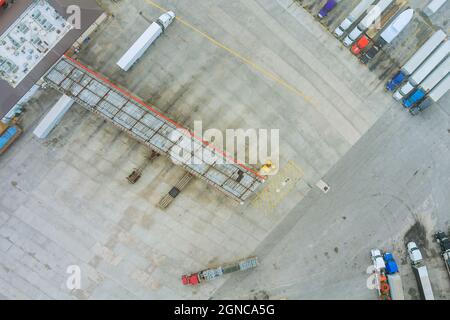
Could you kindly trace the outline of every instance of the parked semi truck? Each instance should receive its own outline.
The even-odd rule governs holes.
[[[210,269],[204,270],[200,272],[194,274],[182,276],[182,284],[187,285],[196,286],[203,282],[210,281],[220,277],[224,275],[240,271],[244,271],[256,268],[258,265],[258,257],[252,257],[247,259],[228,265]]]
[[[412,108],[410,108],[410,112],[412,115],[416,115],[428,108],[439,101],[450,89],[450,75],[447,75],[446,78],[439,83],[428,95],[428,97],[417,106]]]
[[[408,8],[400,14],[387,26],[373,45],[367,52],[366,54],[361,57],[361,61],[366,64],[369,61],[375,57],[382,47],[388,44],[392,43],[393,40],[396,39],[411,21],[414,15],[414,9]],[[351,51],[354,51],[353,47]]]
[[[395,0],[385,11],[378,19],[377,23],[372,24],[372,26],[364,33],[371,39],[375,39],[376,37],[380,32],[382,30],[388,25],[394,16],[396,16],[407,3],[407,0]]]
[[[398,266],[392,254],[387,252],[388,253],[384,253],[383,258],[385,262],[386,267],[386,271],[388,282],[390,289],[390,295],[393,300],[405,300],[404,292],[403,287],[402,280],[400,275]]]
[[[321,19],[325,18],[337,5],[341,0],[328,0],[318,13],[318,17]]]
[[[344,45],[348,47],[354,43],[361,35],[364,32],[372,25],[376,22],[376,21],[383,13],[393,2],[395,0],[380,0],[368,13],[364,18],[349,34],[343,41]]]
[[[411,242],[406,245],[411,262],[412,268],[418,284],[420,295],[423,300],[434,300],[434,296],[427,268],[424,264],[421,252],[417,246],[415,242]]]
[[[404,80],[416,71],[420,66],[431,54],[447,37],[446,32],[439,30],[434,33],[408,61],[394,77],[387,83],[386,88],[389,91],[394,91],[402,84]]]
[[[376,37],[380,30],[384,28],[392,17],[393,17],[406,2],[406,0],[396,0],[394,5],[391,5],[389,8],[383,15],[379,22],[380,23],[373,24],[352,46],[351,50],[353,54],[358,55],[366,48],[371,48],[370,44]],[[375,42],[372,48],[376,46]]]
[[[438,47],[428,58],[413,74],[409,79],[408,82],[395,92],[393,96],[395,100],[400,100],[404,97],[411,93],[413,89],[417,86],[447,57],[450,52],[450,41],[446,41]]]
[[[450,70],[450,56],[434,70],[422,83],[419,87],[411,93],[408,97],[403,99],[403,103],[406,108],[410,108],[419,102],[436,86],[449,74]]]
[[[444,260],[445,266],[450,277],[450,240],[448,236],[443,232],[439,232],[435,234],[435,240],[437,241],[441,248],[441,252],[443,260]]]
[[[334,34],[338,37],[342,37],[347,30],[359,19],[364,15],[369,7],[377,1],[375,0],[361,0],[361,2],[356,6],[345,20],[334,30]]]
[[[162,15],[161,15],[157,21],[152,23],[149,27],[137,40],[121,58],[117,63],[118,66],[125,71],[128,71],[146,51],[166,29],[172,22],[175,18],[175,14],[171,11],[170,11]]]
[[[376,2],[376,0],[362,0],[352,11],[346,19],[335,29],[334,33],[337,37],[341,37],[345,32],[347,30],[359,19],[363,16],[372,4]]]

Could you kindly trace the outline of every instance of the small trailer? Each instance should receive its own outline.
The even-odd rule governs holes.
[[[227,265],[216,268],[207,269],[194,274],[182,276],[182,281],[183,285],[189,285],[194,286],[198,285],[203,282],[211,281],[224,275],[233,273],[241,271],[245,271],[253,269],[258,266],[258,257],[251,257],[232,264]]]

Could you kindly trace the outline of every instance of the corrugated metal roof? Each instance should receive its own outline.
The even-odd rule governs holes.
[[[73,29],[54,47],[47,54],[16,88],[11,87],[6,81],[0,79],[0,118],[7,114],[11,108],[17,104],[17,103],[32,87],[48,70],[72,45],[100,16],[103,12],[95,0],[48,0],[48,3],[52,5],[63,17],[67,18],[66,8],[70,5],[78,5],[81,9],[81,29]],[[3,34],[9,27],[29,6],[34,0],[22,0],[14,2],[7,10],[0,10],[0,34]]]

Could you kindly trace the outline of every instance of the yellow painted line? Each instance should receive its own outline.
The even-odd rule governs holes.
[[[277,75],[273,73],[234,50],[221,43],[215,39],[180,17],[176,15],[176,20],[185,26],[199,34],[215,45],[221,48],[240,60],[247,65],[262,74],[269,79],[279,84],[303,99],[315,107],[319,106],[313,100],[313,99]],[[170,11],[169,10],[156,3],[151,0],[145,0],[148,4],[164,12]]]

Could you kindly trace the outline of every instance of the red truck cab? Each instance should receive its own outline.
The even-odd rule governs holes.
[[[199,284],[200,283],[199,276],[198,274],[193,274],[191,275],[186,275],[182,276],[182,281],[183,285],[188,285],[195,286]]]
[[[363,35],[352,47],[352,49],[351,49],[353,54],[358,55],[360,54],[362,50],[368,46],[370,42],[367,36]]]

